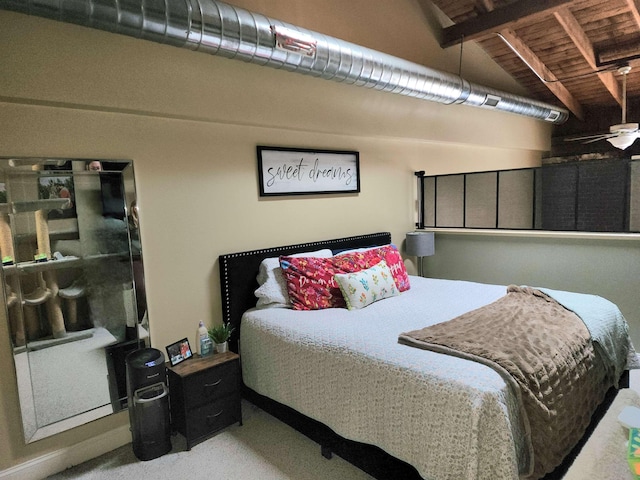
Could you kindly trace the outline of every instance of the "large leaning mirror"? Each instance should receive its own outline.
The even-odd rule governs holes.
[[[0,254],[2,258],[2,276],[7,323],[15,367],[25,441],[29,443],[124,409],[127,404],[125,358],[128,353],[148,343],[148,329],[133,166],[131,161],[24,158],[0,158]]]

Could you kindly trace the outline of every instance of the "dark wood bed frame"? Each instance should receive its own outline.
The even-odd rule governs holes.
[[[327,248],[336,253],[343,250],[389,244],[391,240],[391,235],[388,231],[370,234],[271,248],[227,254],[219,256],[221,292],[223,319],[235,328],[230,341],[230,349],[238,353],[242,314],[250,308],[255,307],[257,299],[254,294],[258,286],[256,278],[261,261],[266,258]],[[346,439],[338,435],[325,425],[300,413],[289,407],[257,393],[243,384],[243,397],[252,403],[305,435],[320,445],[322,455],[328,458],[334,453],[379,480],[397,479],[410,480],[423,480],[414,467],[390,455],[378,447]],[[561,479],[601,418],[615,397],[617,390],[611,389],[602,405],[598,408],[584,437],[557,469],[545,476],[543,480],[552,480]],[[624,373],[620,386],[628,386],[628,372]]]

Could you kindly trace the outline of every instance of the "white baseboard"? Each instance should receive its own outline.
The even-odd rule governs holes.
[[[41,456],[0,472],[0,480],[41,480],[49,476],[60,472],[66,469],[102,455],[132,441],[129,425],[124,425],[113,430],[79,443]]]

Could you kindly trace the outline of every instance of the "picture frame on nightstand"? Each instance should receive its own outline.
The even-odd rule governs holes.
[[[188,338],[186,337],[170,345],[166,346],[167,354],[171,365],[174,366],[192,357],[193,355],[191,348],[189,344]]]

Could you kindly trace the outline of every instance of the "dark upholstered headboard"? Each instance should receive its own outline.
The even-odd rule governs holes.
[[[255,307],[257,300],[254,293],[258,286],[256,278],[260,264],[264,258],[275,257],[289,254],[328,248],[335,252],[353,248],[360,248],[387,244],[391,243],[391,235],[388,231],[337,239],[312,242],[222,255],[219,257],[221,293],[223,321],[232,325],[235,329],[230,340],[230,349],[237,352],[241,318],[244,312],[250,308]]]

